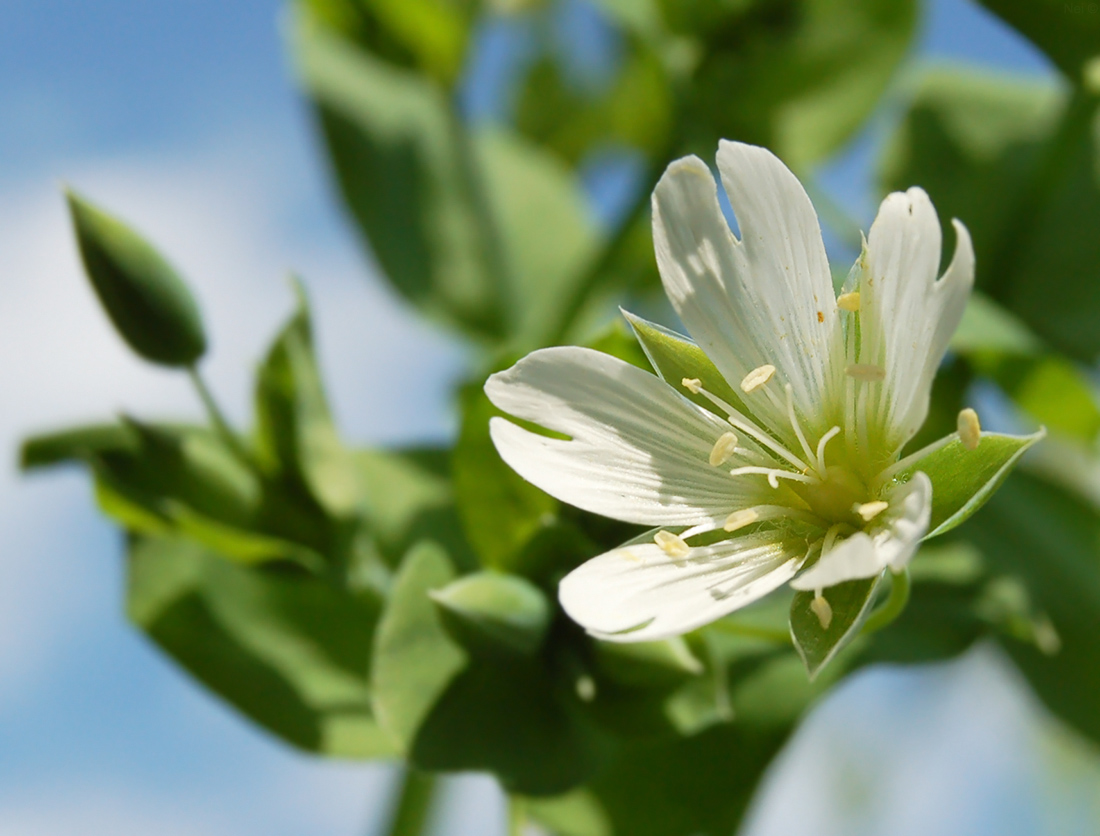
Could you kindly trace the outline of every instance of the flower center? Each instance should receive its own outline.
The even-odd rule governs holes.
[[[812,483],[792,483],[792,488],[810,507],[813,513],[831,524],[848,523],[861,528],[867,515],[861,509],[876,513],[880,510],[870,502],[870,493],[863,481],[847,468],[839,465],[828,466],[820,481]]]

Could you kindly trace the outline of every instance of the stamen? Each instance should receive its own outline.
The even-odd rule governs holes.
[[[867,523],[889,507],[889,502],[879,500],[861,504],[858,503],[853,506],[853,511],[859,515]]]
[[[753,508],[748,508],[735,511],[728,516],[723,527],[726,531],[731,532],[735,531],[759,520],[760,514]]]
[[[817,590],[814,598],[810,604],[810,609],[816,615],[823,630],[828,630],[832,620],[833,615],[831,607],[823,595],[821,590]]]
[[[980,442],[981,431],[980,422],[977,413],[971,408],[965,408],[958,413],[957,428],[959,437],[963,445],[969,450],[976,450]]]
[[[796,416],[793,404],[793,389],[792,385],[788,383],[785,388],[787,399],[787,406],[788,418],[808,460],[814,460],[814,452],[810,447],[802,430]]]
[[[838,309],[850,312],[858,312],[860,309],[860,293],[857,291],[843,294],[836,299]]]
[[[670,532],[663,530],[659,530],[654,536],[654,541],[659,548],[667,555],[673,558],[682,558],[686,557],[690,554],[691,548],[682,538]]]
[[[840,426],[835,426],[826,432],[819,441],[817,448],[816,455],[819,473],[824,474],[826,470],[826,465],[824,457],[825,447],[829,441],[841,432]]]
[[[698,394],[702,391],[701,380],[696,378],[695,379],[689,378],[683,378],[681,382],[683,386],[694,394]]]
[[[723,464],[731,458],[737,450],[738,440],[737,436],[731,432],[726,432],[716,441],[709,456],[709,463],[713,466],[718,466]]]
[[[732,406],[700,385],[698,392],[727,413],[727,420],[732,426],[742,431],[783,459],[787,461],[793,466],[803,471],[808,470],[809,466],[759,428]],[[699,382],[690,378],[681,382],[685,385],[690,381],[694,385]]]
[[[768,383],[774,375],[776,370],[775,366],[766,364],[751,371],[745,376],[740,385],[740,387],[744,393],[750,394],[759,389]]]
[[[820,484],[820,480],[800,473],[795,473],[775,468],[749,466],[735,468],[730,471],[730,475],[762,474],[767,476],[769,485],[774,489],[779,488],[778,479],[783,478],[815,485]]]
[[[865,382],[875,382],[882,381],[886,375],[886,371],[881,365],[858,363],[847,366],[845,370],[845,374],[857,380]]]

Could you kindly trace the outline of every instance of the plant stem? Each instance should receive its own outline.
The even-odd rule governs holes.
[[[900,573],[892,574],[890,593],[886,602],[869,616],[861,631],[861,635],[869,635],[882,629],[892,623],[905,608],[910,596],[910,576],[907,568]]]
[[[406,768],[402,777],[395,808],[392,813],[387,832],[389,836],[421,836],[428,821],[433,803],[437,781],[433,775]]]
[[[205,408],[216,433],[226,444],[237,458],[251,469],[255,469],[256,465],[239,437],[231,427],[216,402],[211,391],[195,365],[188,366],[188,374]]]

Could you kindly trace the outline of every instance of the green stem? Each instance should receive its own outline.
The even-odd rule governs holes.
[[[884,628],[893,622],[905,608],[909,600],[911,583],[907,567],[900,573],[892,574],[890,593],[886,602],[869,616],[861,631],[861,635],[869,635]]]
[[[436,787],[436,780],[433,775],[406,768],[400,785],[396,805],[392,814],[387,832],[389,836],[420,836],[424,833],[432,808]]]
[[[734,621],[720,620],[713,623],[709,628],[730,634],[782,644],[790,645],[792,641],[789,631],[784,631],[742,624]]]
[[[526,804],[523,798],[516,796],[509,796],[508,813],[508,836],[522,836],[524,826],[527,820],[526,811]]]
[[[250,468],[255,470],[255,463],[239,437],[229,424],[196,366],[188,366],[188,374],[205,408],[216,433],[226,444],[237,458]]]

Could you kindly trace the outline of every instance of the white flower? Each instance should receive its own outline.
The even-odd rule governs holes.
[[[941,250],[940,222],[926,194],[917,188],[887,196],[841,294],[835,295],[816,213],[796,177],[767,149],[723,141],[717,155],[718,168],[742,235],[736,239],[721,211],[712,173],[699,158],[689,157],[671,163],[652,197],[655,251],[665,290],[688,332],[738,397],[730,404],[691,378],[668,382],[608,355],[575,346],[539,350],[489,379],[484,390],[499,409],[569,438],[538,435],[500,417],[492,420],[491,435],[502,458],[527,480],[557,498],[591,512],[661,529],[641,541],[594,557],[560,583],[560,600],[570,616],[599,638],[621,641],[653,640],[687,632],[760,598],[783,584],[817,592],[815,611],[828,624],[823,590],[840,582],[904,569],[929,525],[932,485],[923,472],[900,484],[895,478],[913,458],[898,462],[900,452],[927,416],[932,380],[966,304],[973,280],[973,254],[968,232],[956,220],[957,246],[951,265],[937,281]],[[971,447],[979,437],[976,417],[968,410],[960,419],[961,439]],[[706,396],[707,409],[684,395]]]

